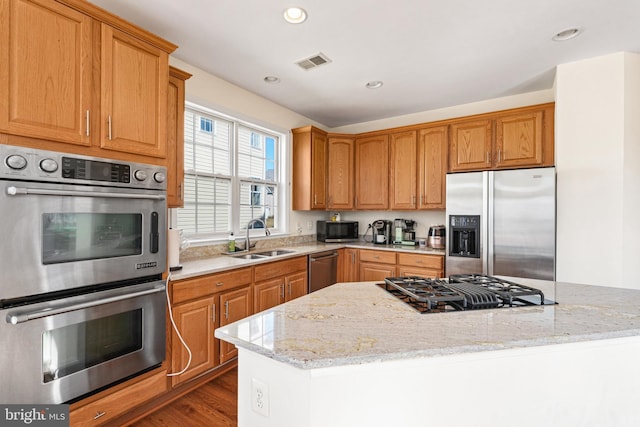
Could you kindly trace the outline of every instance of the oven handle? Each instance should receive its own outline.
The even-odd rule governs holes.
[[[142,194],[120,193],[108,193],[84,191],[62,190],[39,189],[29,188],[21,188],[13,186],[9,186],[6,190],[7,195],[13,196],[20,195],[42,195],[65,196],[86,197],[109,198],[140,199],[163,200],[167,197],[164,195],[150,195]]]
[[[152,288],[135,292],[123,292],[113,296],[107,297],[99,297],[93,300],[78,303],[74,303],[53,307],[46,307],[38,310],[19,312],[11,312],[7,313],[6,322],[14,325],[32,320],[64,313],[74,311],[85,309],[124,300],[156,293],[160,292],[164,292],[164,284],[162,285],[156,285]]]

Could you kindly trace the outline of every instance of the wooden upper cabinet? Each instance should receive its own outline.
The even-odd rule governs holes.
[[[167,113],[167,204],[169,208],[184,207],[184,122],[185,100],[185,81],[192,75],[174,67],[170,67],[169,75]]]
[[[534,111],[515,115],[503,117],[496,119],[495,167],[501,168],[506,167],[535,166],[543,164],[543,111]]]
[[[102,129],[101,136],[101,148],[163,158],[167,155],[166,125],[167,109],[167,95],[169,76],[168,54],[162,50],[107,25],[102,23],[101,80],[102,87],[101,106]]]
[[[418,183],[416,179],[416,166],[417,142],[416,131],[407,131],[405,132],[395,133],[390,135],[390,165],[389,188],[389,199],[390,209],[416,209],[417,205],[417,189]]]
[[[388,209],[389,205],[389,139],[388,135],[378,135],[366,137],[356,139],[356,150],[355,159],[356,163],[355,174],[355,179],[356,209],[372,209],[381,210]]]
[[[327,180],[328,184],[327,188],[328,208],[336,210],[349,210],[354,208],[354,171],[355,139],[346,137],[329,137],[328,142],[328,165]]]
[[[554,103],[530,106],[483,115],[486,119],[471,119],[467,121],[460,121],[451,125],[450,133],[449,171],[481,170],[546,166],[552,166],[554,162]]]
[[[178,47],[84,0],[1,0],[0,5],[0,84],[2,96],[0,100],[0,132],[6,134],[8,143],[56,151],[164,165],[167,154],[167,97],[169,73],[168,54]]]
[[[451,136],[449,160],[449,170],[453,172],[457,171],[487,169],[491,167],[493,137],[492,132],[492,120],[487,119],[485,120],[473,120],[466,122],[462,122],[451,125]]]
[[[2,0],[0,4],[0,82],[2,95],[0,99],[0,131],[16,135],[45,139],[83,146],[91,145],[90,113],[93,109],[92,98],[92,18],[56,2],[44,0]]]
[[[292,210],[298,210],[327,209],[327,133],[312,126],[302,128],[293,129],[293,159],[292,182]]]
[[[417,181],[418,191],[418,209],[444,209],[446,201],[446,181],[448,146],[448,126],[438,126],[419,130],[418,138],[418,177]]]

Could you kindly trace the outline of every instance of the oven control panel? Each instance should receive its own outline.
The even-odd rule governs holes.
[[[6,145],[0,145],[0,179],[9,179],[92,185],[105,185],[110,186],[159,190],[166,190],[166,168],[154,165],[77,155]]]

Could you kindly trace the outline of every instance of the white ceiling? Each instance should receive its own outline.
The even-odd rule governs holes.
[[[175,57],[314,120],[330,128],[544,89],[552,88],[556,65],[620,51],[640,52],[640,0],[634,0],[341,0],[180,0],[90,0],[96,4],[178,45]],[[308,21],[299,25],[287,24],[282,17],[283,8],[291,5],[303,7],[309,14]],[[332,63],[310,70],[302,70],[294,63],[320,52],[329,57]],[[576,39],[560,43],[550,40],[555,33],[577,25],[584,30]],[[364,88],[372,79],[384,81],[383,87],[375,90]],[[264,76],[277,76],[282,80],[275,85],[263,82]]]

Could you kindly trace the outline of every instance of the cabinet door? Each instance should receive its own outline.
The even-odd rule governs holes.
[[[91,146],[89,121],[92,110],[92,75],[91,62],[92,20],[88,16],[53,1],[33,0],[8,0],[0,2],[0,89],[0,130],[7,133],[56,141],[83,146]]]
[[[492,120],[475,120],[477,121],[464,122],[451,125],[451,135],[450,148],[449,171],[455,171],[485,169],[492,167]]]
[[[168,88],[167,119],[167,205],[171,208],[184,206],[184,122],[185,98],[185,81],[192,75],[170,66],[170,72]]]
[[[448,140],[448,130],[447,126],[432,127],[434,128],[423,129],[419,131],[418,144],[418,209],[444,209],[446,200],[446,183]]]
[[[292,129],[293,139],[292,184],[292,210],[300,210],[325,209],[327,205],[327,137],[325,132],[311,126],[300,128]]]
[[[174,385],[199,375],[215,367],[217,363],[217,355],[213,332],[217,326],[216,301],[214,296],[179,305],[173,307],[173,314],[176,325],[192,354],[191,363],[187,371],[181,375],[171,377]],[[171,368],[174,373],[180,372],[188,364],[189,354],[173,330]]]
[[[328,209],[343,210],[353,209],[354,205],[354,160],[355,140],[352,138],[337,138],[330,137],[328,141],[328,171],[327,176],[328,186],[327,192],[328,202]]]
[[[142,155],[165,158],[167,154],[166,143],[167,92],[169,75],[168,53],[102,23],[101,80],[101,148]]]
[[[312,134],[312,162],[311,167],[312,179],[311,183],[313,199],[312,204],[312,209],[326,209],[327,195],[326,191],[327,185],[327,139],[326,134],[314,131]]]
[[[271,280],[256,283],[254,287],[254,312],[260,312],[276,306],[284,302],[285,298],[285,286],[284,279],[282,277]]]
[[[285,278],[285,300],[289,301],[307,294],[308,285],[307,278],[307,272],[305,271],[290,275]]]
[[[343,278],[342,280],[346,282],[355,282],[359,281],[359,250],[352,248],[346,248],[344,251]]]
[[[417,197],[416,166],[417,140],[415,131],[410,131],[390,135],[390,178],[389,182],[390,194],[390,209],[416,209],[417,203]]]
[[[498,118],[496,121],[496,152],[495,167],[506,167],[538,166],[543,164],[543,111],[538,111]]]
[[[228,292],[220,295],[220,326],[224,326],[247,317],[251,314],[251,290],[249,287]],[[220,363],[224,363],[237,355],[237,349],[234,345],[224,341],[220,341]]]
[[[388,277],[396,277],[396,269],[395,265],[365,263],[361,263],[359,270],[359,281],[382,281]]]
[[[389,140],[388,135],[378,135],[380,136],[368,137],[356,140],[356,174],[355,178],[356,194],[356,209],[387,209],[389,205]]]

